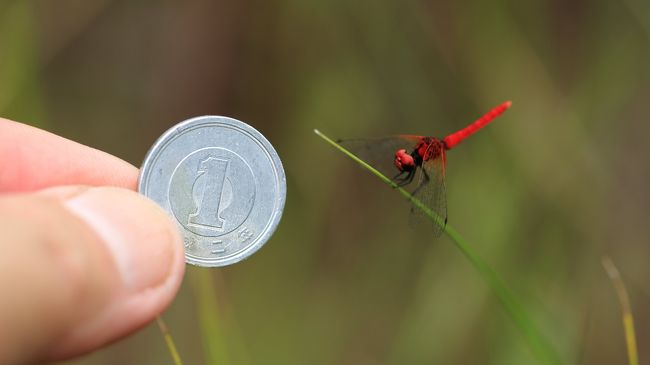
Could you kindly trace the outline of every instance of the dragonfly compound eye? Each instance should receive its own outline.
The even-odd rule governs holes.
[[[395,154],[395,158],[394,163],[396,167],[399,171],[411,170],[415,166],[415,162],[412,156],[407,153],[405,149],[399,149]]]

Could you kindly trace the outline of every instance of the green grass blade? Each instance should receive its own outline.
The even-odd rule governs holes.
[[[467,241],[449,224],[445,224],[444,219],[431,210],[415,197],[370,165],[319,131],[313,130],[317,135],[362,166],[397,191],[434,222],[439,225],[444,232],[478,272],[498,299],[508,315],[521,332],[533,353],[542,364],[562,364],[560,357],[548,340],[544,337],[511,291],[495,271],[473,251]]]
[[[206,359],[205,363],[212,365],[227,365],[231,363],[227,349],[226,340],[226,336],[224,332],[224,321],[219,315],[219,304],[215,290],[214,275],[219,275],[215,271],[201,268],[194,268],[188,272],[194,293],[196,295],[199,323],[201,331],[201,337]]]
[[[607,256],[602,258],[602,264],[615,289],[621,306],[622,316],[622,320],[624,328],[627,349],[629,365],[637,365],[639,364],[634,322],[628,293],[618,270],[611,259]]]
[[[184,365],[177,350],[175,343],[167,326],[161,316],[157,316],[157,322],[160,330],[164,338],[169,351],[173,361],[174,365]]]

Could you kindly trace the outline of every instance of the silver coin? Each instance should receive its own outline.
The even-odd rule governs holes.
[[[155,201],[174,217],[182,233],[185,244],[186,263],[207,267],[217,267],[233,264],[248,257],[262,247],[271,236],[280,221],[286,197],[286,179],[281,162],[275,150],[265,137],[252,127],[236,119],[218,116],[202,116],[183,121],[165,132],[155,143],[146,156],[141,169],[138,185],[139,192]]]

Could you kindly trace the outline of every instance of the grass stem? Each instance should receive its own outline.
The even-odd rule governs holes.
[[[175,345],[175,343],[167,326],[161,316],[157,316],[156,318],[160,330],[164,338],[169,351],[175,365],[183,365],[182,361]]]
[[[524,308],[496,272],[476,253],[472,249],[470,244],[449,224],[445,224],[444,219],[430,209],[407,191],[373,167],[319,131],[313,130],[317,135],[362,166],[397,191],[434,222],[439,225],[444,232],[478,272],[498,299],[508,315],[521,332],[534,355],[541,363],[551,365],[562,364],[560,357],[551,344],[535,325]]]
[[[615,289],[621,306],[622,314],[622,319],[625,335],[627,350],[629,365],[639,365],[635,331],[634,326],[634,322],[628,293],[621,277],[620,273],[617,268],[609,257],[606,256],[602,258],[602,264]]]
[[[220,306],[215,287],[215,279],[219,278],[220,273],[216,271],[202,268],[196,268],[187,273],[196,296],[199,322],[200,326],[204,352],[206,358],[205,363],[212,365],[227,365],[231,364],[230,355],[228,351],[227,337],[226,333],[224,320],[220,315]]]

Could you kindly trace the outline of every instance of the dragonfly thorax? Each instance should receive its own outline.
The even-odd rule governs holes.
[[[415,150],[421,161],[426,161],[430,160],[435,159],[441,156],[446,148],[444,141],[434,137],[423,137],[421,141],[416,145]]]

